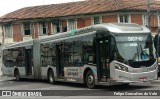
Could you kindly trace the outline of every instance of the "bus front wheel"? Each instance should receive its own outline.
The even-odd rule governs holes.
[[[15,70],[15,75],[16,81],[19,81],[20,79],[20,75],[18,70]]]
[[[55,82],[53,70],[49,70],[48,75],[48,80],[50,84],[54,84]]]
[[[93,72],[90,70],[89,70],[86,75],[86,83],[87,87],[91,89],[95,88],[95,78]]]

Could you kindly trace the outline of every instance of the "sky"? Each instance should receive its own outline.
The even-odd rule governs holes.
[[[69,2],[84,1],[82,0],[0,0],[0,16],[2,16],[6,14],[14,11],[24,7],[34,6],[41,5],[53,4],[64,3]]]

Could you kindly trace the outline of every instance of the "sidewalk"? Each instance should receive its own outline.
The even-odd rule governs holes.
[[[151,82],[154,83],[160,83],[160,77],[158,77],[158,79]]]
[[[0,76],[0,81],[11,80],[16,78],[14,77],[12,77]]]

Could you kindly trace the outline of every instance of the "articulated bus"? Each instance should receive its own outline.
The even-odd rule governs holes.
[[[48,37],[41,38],[28,41],[20,42],[7,46],[3,50],[3,65],[2,72],[3,70],[3,75],[15,77],[16,80],[20,80],[21,78],[40,79],[47,80],[52,84],[56,81],[68,82],[77,83],[84,83],[89,88],[93,88],[97,85],[117,85],[133,83],[148,82],[157,79],[157,61],[155,55],[155,49],[153,46],[153,42],[150,30],[148,28],[132,23],[107,23],[105,24],[100,24],[73,30],[66,32],[48,36]]]

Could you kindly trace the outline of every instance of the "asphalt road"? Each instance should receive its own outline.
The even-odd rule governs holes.
[[[0,99],[36,99],[34,98],[43,99],[118,99],[116,98],[123,99],[147,99],[151,99],[149,98],[156,99],[160,99],[160,82],[137,84],[131,84],[128,86],[115,86],[111,87],[107,86],[99,86],[95,89],[90,89],[86,88],[83,84],[79,84],[69,83],[58,82],[54,85],[49,84],[47,81],[40,80],[32,80],[24,79],[20,81],[15,81],[14,79],[8,78],[0,78],[0,95],[2,95],[2,92],[10,91],[12,93],[12,97],[9,96],[0,96]],[[138,93],[142,93],[144,94],[146,92],[153,95],[147,96],[149,95],[143,96],[145,95],[141,95]],[[32,93],[30,92],[37,92],[37,94],[28,96],[28,93]],[[131,96],[125,93],[137,93],[140,95],[131,95]],[[17,94],[19,92],[22,94]],[[26,92],[27,94],[25,97]],[[7,94],[5,94],[3,93],[5,95]]]

